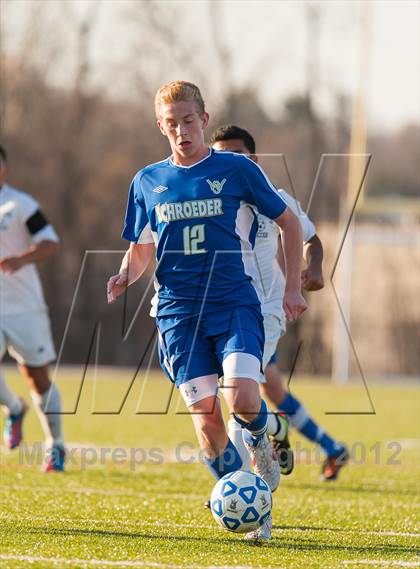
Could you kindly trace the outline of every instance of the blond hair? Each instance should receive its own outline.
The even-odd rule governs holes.
[[[155,114],[158,119],[160,116],[160,107],[165,104],[170,104],[179,101],[193,101],[196,103],[198,112],[201,116],[205,111],[205,104],[200,91],[198,87],[192,83],[185,81],[175,81],[173,82],[162,85],[158,90],[155,97]]]

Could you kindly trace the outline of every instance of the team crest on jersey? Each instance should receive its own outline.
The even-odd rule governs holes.
[[[214,180],[212,181],[208,179],[206,181],[209,185],[212,192],[216,194],[218,194],[221,192],[226,181],[225,177],[221,182],[218,180]]]
[[[258,217],[258,228],[257,237],[261,239],[262,238],[266,238],[268,237],[268,233],[265,220],[264,219],[260,214]]]
[[[156,193],[161,193],[169,189],[168,188],[168,187],[161,185],[151,190]]]

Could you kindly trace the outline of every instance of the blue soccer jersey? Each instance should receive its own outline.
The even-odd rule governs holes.
[[[134,243],[150,242],[152,236],[157,249],[158,316],[191,312],[192,303],[213,310],[244,305],[258,305],[259,301],[254,285],[257,280],[257,268],[252,250],[258,226],[256,210],[273,220],[283,213],[287,206],[260,167],[244,155],[210,149],[208,156],[189,167],[175,165],[170,158],[148,166],[138,172],[134,178],[130,188],[123,237]]]

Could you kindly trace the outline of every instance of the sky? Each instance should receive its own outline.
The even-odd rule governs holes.
[[[32,0],[6,0],[2,5],[3,46],[8,53],[19,53],[27,37],[36,26],[49,25],[58,36],[45,35],[46,50],[54,54],[54,42],[59,40],[65,44],[65,52],[60,64],[49,72],[52,81],[66,85],[77,61],[76,28],[78,23],[89,15],[95,17],[95,25],[92,30],[90,53],[93,71],[92,85],[116,97],[129,98],[136,95],[136,73],[141,65],[143,75],[147,76],[152,92],[162,82],[182,78],[200,82],[205,76],[206,99],[217,106],[221,104],[228,70],[229,80],[235,87],[252,86],[268,113],[279,116],[285,98],[292,93],[305,93],[310,82],[316,107],[326,118],[337,113],[337,100],[340,95],[353,96],[362,88],[369,126],[373,129],[396,129],[410,121],[420,121],[420,38],[420,4],[414,0],[314,0],[306,1],[274,0],[216,0],[214,28],[209,19],[209,4],[203,0],[160,0],[149,3],[160,21],[176,39],[174,48],[189,55],[197,68],[186,77],[184,67],[173,62],[171,50],[154,33],[144,29],[144,2],[137,0],[37,0],[35,13],[31,8]],[[215,34],[228,55],[230,67],[221,68],[215,53]],[[318,33],[310,34],[308,26],[308,10],[312,7],[317,15]],[[367,33],[361,33],[361,19],[367,18]],[[365,75],[364,82],[360,78],[361,67]]]

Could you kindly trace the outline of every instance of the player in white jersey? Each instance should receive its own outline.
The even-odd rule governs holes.
[[[59,239],[53,227],[49,224],[36,201],[29,195],[17,190],[6,184],[7,156],[5,149],[0,145],[0,361],[7,350],[16,361],[19,369],[30,389],[32,398],[46,438],[46,458],[43,467],[44,471],[63,471],[65,455],[62,435],[60,395],[55,385],[50,382],[48,372],[48,364],[56,357],[51,333],[47,307],[44,298],[40,280],[35,264],[51,257],[57,253]],[[11,391],[0,372],[0,402],[6,413],[4,440],[6,447],[10,449],[16,448],[22,440],[22,423],[28,407],[24,400]]]
[[[283,308],[283,300],[285,289],[285,281],[282,269],[283,262],[279,245],[280,230],[268,217],[258,214],[259,226],[254,249],[257,259],[263,288],[262,311],[264,317],[265,343],[263,357],[263,366],[264,374],[260,387],[263,396],[272,402],[279,412],[277,433],[272,418],[269,422],[268,432],[281,464],[283,474],[290,474],[293,468],[293,455],[289,448],[288,438],[281,415],[285,415],[290,423],[307,438],[319,445],[326,454],[326,458],[322,466],[322,480],[327,481],[336,480],[340,469],[348,462],[348,454],[346,448],[328,435],[309,415],[301,402],[284,388],[276,362],[276,350],[279,339],[286,333],[286,318]],[[307,266],[302,273],[302,288],[308,291],[320,290],[324,286],[322,270],[323,251],[321,242],[316,234],[315,226],[302,209],[298,201],[283,190],[279,190],[280,194],[289,207],[297,216],[301,225],[304,243],[304,254]],[[231,125],[218,128],[212,135],[211,144],[215,149],[246,154],[257,163],[255,142],[251,134],[244,129]],[[229,421],[230,437],[238,448],[242,446],[242,436],[235,422]],[[246,460],[247,454],[242,451],[241,458]]]

